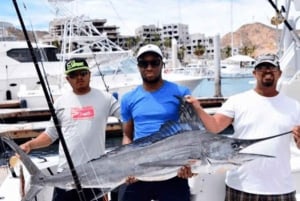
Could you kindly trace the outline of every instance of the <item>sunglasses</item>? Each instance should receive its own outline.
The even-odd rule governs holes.
[[[148,60],[150,61],[143,60],[139,60],[138,62],[138,66],[141,68],[147,68],[150,64],[150,66],[155,68],[160,66],[161,62],[161,60],[157,59],[155,60]]]
[[[262,72],[268,71],[275,72],[279,70],[279,68],[278,67],[270,66],[260,66],[254,69],[257,71]]]
[[[69,78],[73,79],[79,76],[84,77],[89,74],[89,71],[85,70],[83,71],[78,71],[70,72],[68,75]]]

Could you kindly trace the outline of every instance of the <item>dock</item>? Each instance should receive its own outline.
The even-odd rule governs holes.
[[[222,104],[228,99],[224,97],[200,97],[198,98],[197,98],[203,108],[214,108],[222,106]]]
[[[51,117],[51,114],[48,108],[5,108],[0,110],[0,135],[10,136],[12,139],[33,138],[38,136],[46,127]],[[121,123],[118,118],[113,117],[109,117],[108,122],[106,129],[106,133],[107,137],[115,137],[122,136],[122,127]]]
[[[0,103],[0,135],[5,135],[10,137],[14,139],[33,138],[38,136],[46,127],[51,117],[51,114],[48,108],[22,108],[22,103],[19,101],[12,100]],[[221,106],[226,100],[226,98],[220,97],[213,97],[209,98],[205,97],[206,98],[198,98],[199,102],[204,109],[205,107],[210,114],[214,113],[215,109]],[[114,137],[118,137],[122,136],[122,125],[118,118],[113,117],[109,117],[107,126],[106,131],[107,138]]]
[[[0,109],[5,108],[21,108],[22,106],[22,101],[16,100],[8,100],[0,102]]]

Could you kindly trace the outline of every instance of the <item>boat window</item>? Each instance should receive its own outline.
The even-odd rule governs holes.
[[[53,47],[47,47],[49,48],[45,48],[43,49],[45,54],[46,54],[47,61],[58,61],[57,54],[58,53],[58,49]]]
[[[15,49],[12,49],[8,51],[7,52],[7,56],[20,62],[32,62],[32,58],[30,52],[28,48],[19,48]],[[45,48],[41,50],[34,48],[34,52],[37,60],[38,62],[43,61],[58,61],[57,57],[56,56],[57,51],[56,48]]]

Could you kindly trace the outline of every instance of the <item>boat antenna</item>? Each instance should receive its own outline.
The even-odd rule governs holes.
[[[233,27],[233,4],[232,0],[230,2],[230,21],[231,37],[231,56],[235,55],[234,54],[234,43],[233,36],[234,38]]]
[[[33,34],[32,34],[34,42],[36,43],[37,49],[38,50],[40,55],[41,55],[41,64],[43,72],[44,78],[47,88],[51,101],[54,102],[54,100],[51,90],[50,86],[44,65],[44,63],[43,63],[47,57],[45,54],[44,49],[39,48],[37,40],[36,33],[35,34],[32,24],[30,19],[30,21],[31,29]]]
[[[272,0],[268,0],[271,5],[275,10],[278,17],[279,16],[283,21],[283,22],[290,32],[296,43],[297,47],[300,47],[300,39],[297,33],[289,23],[286,19],[286,18],[282,16],[282,11],[280,11]]]
[[[105,81],[104,76],[105,76],[100,69],[100,65],[97,60],[96,57],[95,53],[93,53],[93,57],[95,61],[95,64],[99,73],[99,75],[100,75],[106,91],[109,92],[109,87]]]
[[[45,95],[52,118],[58,134],[63,149],[66,156],[67,161],[77,190],[79,198],[80,201],[86,201],[86,199],[84,195],[83,190],[73,163],[69,152],[65,141],[60,127],[59,124],[53,105],[50,99],[50,97],[48,93],[40,70],[38,64],[36,56],[35,56],[33,48],[31,43],[25,26],[16,0],[12,0],[17,14],[24,34],[29,50],[38,75]]]

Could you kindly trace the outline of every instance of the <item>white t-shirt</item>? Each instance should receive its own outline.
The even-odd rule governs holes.
[[[274,97],[265,97],[260,95],[253,90],[250,90],[243,93],[232,96],[227,100],[218,112],[234,119],[233,125],[234,129],[234,133],[232,137],[247,139],[261,138],[271,136],[292,130],[293,127],[300,124],[300,105],[297,101],[290,98],[281,93]],[[236,169],[227,172],[226,181],[227,185],[235,189],[246,192],[256,194],[280,194],[289,193],[295,190],[293,186],[291,173],[290,160],[290,143],[293,135],[291,134],[260,142],[245,149],[243,152],[264,154],[276,156],[275,158],[261,159],[257,159],[243,165]]]
[[[108,116],[113,116],[120,117],[119,106],[118,102],[111,94],[92,88],[90,92],[84,95],[77,95],[70,91],[60,97],[55,101],[54,106],[57,117],[61,125],[61,129],[74,165],[75,166],[85,163],[93,159],[97,158],[105,152],[105,135]],[[59,159],[58,172],[62,171],[62,169],[68,167],[64,152],[60,143],[59,150]],[[55,127],[51,124],[47,127],[46,132],[53,141],[57,139],[58,135]]]

